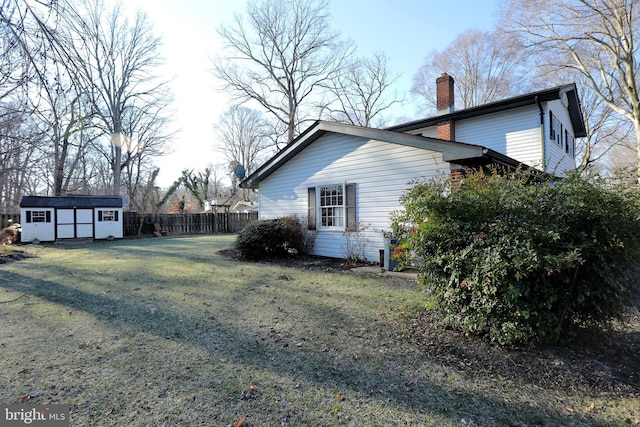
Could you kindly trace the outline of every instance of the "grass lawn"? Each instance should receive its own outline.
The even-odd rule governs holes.
[[[588,394],[543,388],[507,377],[474,375],[439,362],[406,336],[406,314],[419,309],[421,299],[412,282],[399,278],[360,275],[350,271],[329,271],[240,262],[220,256],[218,252],[232,246],[235,235],[206,236],[97,242],[80,245],[14,247],[33,256],[0,265],[0,403],[55,403],[71,405],[71,426],[147,426],[181,425],[232,426],[244,419],[246,426],[622,426],[640,424],[640,404],[637,395]]]

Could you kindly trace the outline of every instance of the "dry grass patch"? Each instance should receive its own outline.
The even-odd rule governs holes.
[[[581,397],[504,378],[477,377],[428,355],[422,346],[406,339],[406,312],[421,305],[415,285],[402,279],[360,275],[347,271],[239,262],[219,255],[219,251],[232,246],[235,235],[113,241],[73,246],[23,246],[32,257],[1,265],[0,284],[0,402],[59,403],[72,405],[72,425],[231,425],[244,418],[248,426],[303,425],[382,425],[459,426],[463,423],[486,426],[520,425],[581,426],[625,425],[638,419],[638,402],[630,397],[605,396],[592,404]]]

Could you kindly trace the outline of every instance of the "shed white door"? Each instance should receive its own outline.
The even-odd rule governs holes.
[[[56,213],[56,230],[58,239],[70,238],[74,238],[75,236],[74,209],[58,209]]]
[[[81,238],[89,238],[93,237],[93,209],[76,209],[76,237]]]

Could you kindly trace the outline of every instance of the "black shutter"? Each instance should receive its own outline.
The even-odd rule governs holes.
[[[346,222],[345,227],[348,228],[356,225],[356,183],[346,184],[345,210],[346,212]]]
[[[98,210],[98,221],[101,222],[103,221],[103,217],[102,213],[103,214],[102,210]]]
[[[114,213],[114,218],[116,222],[119,220],[119,211],[115,210]]]
[[[550,134],[549,132],[550,138],[551,140],[555,140],[554,130],[553,123],[553,115],[552,111],[549,111],[549,122]]]
[[[316,230],[316,187],[308,187],[308,213],[307,217],[308,221],[307,228],[310,230]]]
[[[51,223],[51,211],[46,211],[45,217],[46,221],[46,223]]]
[[[31,212],[32,211],[28,210],[26,212],[26,221],[27,223],[31,223],[32,222],[31,217]]]

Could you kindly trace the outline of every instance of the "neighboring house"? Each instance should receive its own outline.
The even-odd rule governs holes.
[[[254,212],[258,211],[258,204],[250,201],[239,201],[234,204],[234,205],[231,210],[233,212],[241,212],[245,213],[250,212]]]
[[[97,239],[118,238],[123,238],[123,200],[121,196],[89,196],[71,195],[55,197],[24,196],[20,204],[21,225],[22,229],[21,236],[21,242],[42,241],[54,241],[62,239],[89,238]]]
[[[221,196],[214,198],[210,200],[206,200],[204,206],[203,211],[205,212],[224,213],[229,212],[235,202],[239,198],[233,194],[231,195]]]
[[[376,129],[319,121],[315,123],[243,181],[241,187],[257,189],[259,194],[259,219],[266,219],[295,214],[303,219],[308,229],[317,231],[312,254],[342,258],[350,249],[346,233],[357,223],[361,228],[358,244],[364,244],[364,256],[371,261],[379,260],[379,251],[384,248],[384,232],[390,230],[390,213],[400,208],[399,199],[413,179],[446,175],[459,176],[466,167],[477,168],[494,164],[515,168],[523,164],[560,175],[567,170],[575,168],[575,138],[585,137],[585,127],[575,85],[566,85],[464,110],[453,111],[453,79],[445,74],[438,79],[438,116],[384,129]]]

